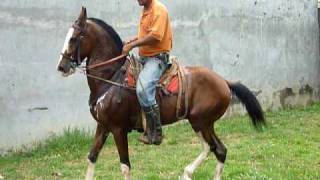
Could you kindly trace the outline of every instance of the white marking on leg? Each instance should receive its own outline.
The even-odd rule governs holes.
[[[131,180],[130,173],[130,168],[125,164],[121,164],[121,171],[124,176],[124,179],[127,180]]]
[[[204,139],[201,133],[201,132],[196,133],[201,141],[203,148],[203,150],[197,158],[190,164],[184,169],[184,171],[183,175],[181,179],[186,180],[191,180],[192,175],[195,169],[205,160],[208,155],[209,151],[210,153],[210,148],[208,144]]]
[[[217,162],[216,168],[214,180],[220,180],[221,178],[224,166],[224,163],[223,163],[219,161],[218,160],[218,164]]]
[[[89,160],[88,161],[88,165],[86,177],[86,180],[93,180],[94,178],[94,170],[95,164],[93,163]]]
[[[69,42],[74,32],[74,28],[70,28],[66,36],[63,47],[61,53],[63,53],[67,50]],[[62,61],[63,57],[61,54],[58,62],[59,65],[61,61]]]

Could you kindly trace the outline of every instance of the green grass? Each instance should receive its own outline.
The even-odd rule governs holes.
[[[306,108],[285,110],[273,113],[267,113],[268,128],[263,132],[256,132],[251,125],[247,116],[241,117],[228,118],[218,121],[215,130],[228,149],[228,154],[223,176],[223,179],[273,179],[277,180],[286,179],[320,179],[320,104],[316,104]],[[85,133],[79,130],[66,130],[65,134],[59,137],[54,136],[30,152],[13,153],[0,158],[0,174],[7,179],[84,179],[87,164],[86,157],[92,142],[92,133]],[[196,158],[201,151],[201,145],[195,134],[188,123],[181,123],[164,128],[165,140],[161,146],[148,146],[140,144],[137,140],[140,134],[134,132],[129,135],[129,145],[132,168],[131,172],[133,179],[177,179],[182,173],[185,166]],[[122,179],[118,155],[112,136],[109,136],[106,144],[99,157],[96,169],[96,179]],[[211,153],[206,161],[196,170],[193,176],[194,180],[211,179],[214,174],[216,159]],[[58,172],[62,175],[57,177]]]

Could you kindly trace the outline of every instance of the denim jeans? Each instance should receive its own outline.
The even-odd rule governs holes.
[[[140,61],[143,65],[143,68],[139,75],[138,80],[136,86],[136,91],[139,102],[143,109],[144,108],[149,107],[157,104],[155,96],[156,96],[156,85],[157,85],[159,81],[161,76],[166,69],[167,68],[167,64],[161,60],[155,57],[140,57]]]

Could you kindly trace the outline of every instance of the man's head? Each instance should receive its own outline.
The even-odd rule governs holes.
[[[138,0],[139,5],[141,6],[145,6],[145,7],[150,5],[152,1],[153,0]]]

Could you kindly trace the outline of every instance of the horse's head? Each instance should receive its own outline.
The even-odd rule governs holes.
[[[90,48],[89,41],[89,37],[87,33],[86,34],[87,28],[87,17],[86,8],[82,7],[80,14],[78,18],[69,30],[66,37],[62,51],[60,57],[57,67],[57,70],[61,72],[63,76],[68,76],[74,73],[75,72],[75,68],[81,64],[84,59],[88,56],[89,48]]]

